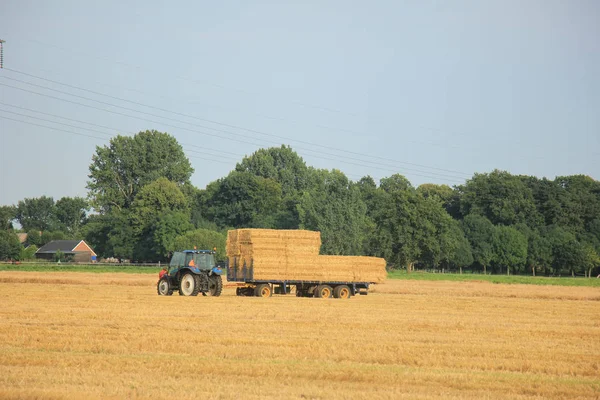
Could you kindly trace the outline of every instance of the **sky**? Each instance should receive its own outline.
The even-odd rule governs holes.
[[[242,158],[262,148],[289,144],[311,167],[342,170],[353,181],[370,174],[376,181],[399,172],[417,186],[424,183],[460,185],[475,174],[498,170],[549,178],[580,173],[600,180],[600,2],[595,0],[351,1],[105,1],[101,2],[4,0],[0,5],[0,37],[4,42],[4,67],[0,72],[0,205],[15,204],[24,198],[41,197],[86,196],[89,167],[97,146],[107,146],[111,137],[152,129],[170,133],[181,143],[195,170],[191,180],[199,189],[229,173]]]

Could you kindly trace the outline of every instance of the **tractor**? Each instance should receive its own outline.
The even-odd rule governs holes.
[[[181,296],[197,296],[200,292],[204,296],[220,296],[223,285],[221,275],[222,269],[216,265],[215,259],[216,251],[206,250],[186,250],[179,252],[175,252],[172,257],[169,266],[160,271],[157,286],[157,291],[159,295],[168,296],[172,295],[174,291],[178,291]]]

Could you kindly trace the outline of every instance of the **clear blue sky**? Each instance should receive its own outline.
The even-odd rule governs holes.
[[[0,6],[0,39],[4,39],[4,68],[0,76],[0,204],[15,204],[25,197],[86,195],[87,171],[96,145],[107,145],[109,136],[153,129],[170,132],[183,144],[195,169],[192,181],[198,188],[227,174],[241,158],[260,148],[289,143],[312,167],[341,169],[354,181],[367,174],[379,179],[397,172],[406,175],[415,186],[426,182],[459,184],[476,172],[488,172],[496,168],[516,174],[547,176],[582,174],[600,178],[600,1],[393,1],[211,2],[105,1],[101,2],[4,0]],[[152,108],[119,100],[114,97],[156,107]],[[81,136],[47,128],[51,127],[89,136]],[[83,91],[77,88],[103,93],[114,98]],[[102,104],[71,95],[99,100]]]

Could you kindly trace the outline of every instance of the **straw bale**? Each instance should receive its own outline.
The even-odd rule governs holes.
[[[227,239],[227,254],[230,259],[230,265],[233,265],[233,257],[238,261],[238,275],[245,264],[247,268],[253,267],[254,279],[330,281],[340,281],[383,282],[386,276],[385,267],[385,260],[380,258],[357,256],[320,256],[319,252],[321,244],[320,232],[299,230],[239,229],[234,231],[229,231]]]

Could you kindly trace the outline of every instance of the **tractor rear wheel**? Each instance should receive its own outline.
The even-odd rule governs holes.
[[[272,289],[270,285],[268,284],[264,284],[264,283],[256,286],[255,291],[255,296],[260,297],[264,297],[264,298],[273,296],[272,295]]]
[[[350,288],[346,285],[339,285],[334,288],[333,296],[336,298],[346,299],[350,297]]]
[[[222,278],[220,275],[214,275],[209,277],[209,295],[212,296],[220,296],[222,292],[223,287]]]
[[[315,289],[314,296],[314,297],[321,298],[327,298],[331,297],[332,293],[333,292],[331,287],[327,285],[320,285]]]
[[[164,277],[158,281],[157,286],[157,291],[158,295],[169,296],[173,295],[173,291],[170,284],[168,280],[168,278]]]
[[[197,296],[199,292],[199,280],[196,275],[189,272],[187,272],[182,275],[179,286],[179,294],[185,296]]]

